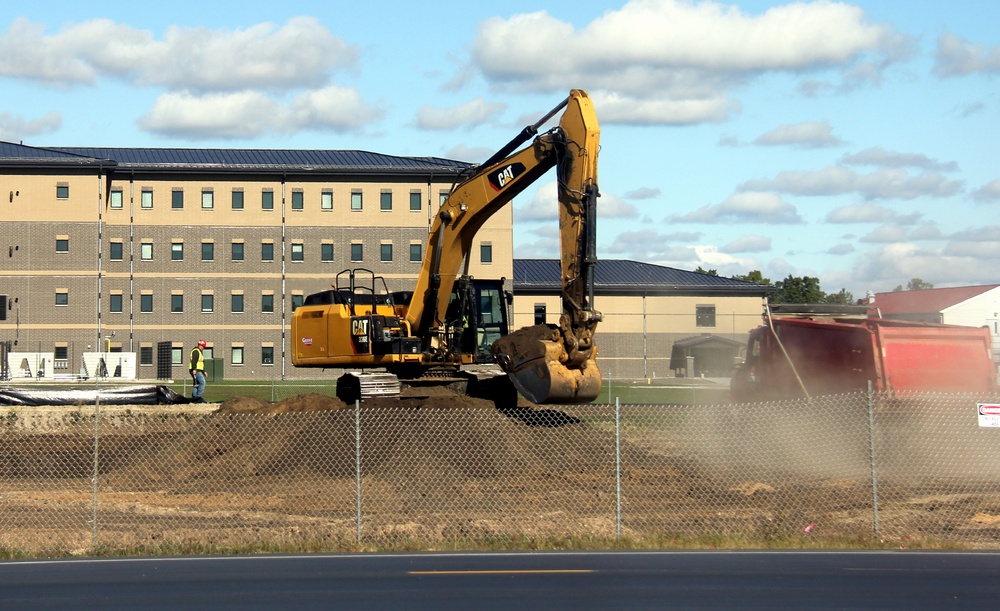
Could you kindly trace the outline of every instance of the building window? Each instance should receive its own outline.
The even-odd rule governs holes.
[[[263,294],[261,302],[261,311],[264,313],[274,313],[274,294]]]
[[[139,352],[139,362],[140,366],[152,366],[154,363],[153,357],[154,355],[154,351],[152,346],[141,346]]]
[[[111,209],[123,209],[123,192],[120,190],[113,190],[110,194],[110,200],[109,204]]]
[[[153,193],[152,189],[144,188],[141,192],[140,201],[140,205],[142,209],[153,209]]]
[[[298,210],[300,211],[304,209],[304,195],[303,191],[299,190],[293,190],[292,195],[292,200],[291,204],[292,210]]]
[[[110,259],[114,261],[119,261],[123,260],[123,242],[117,241],[113,241],[109,243],[110,247]]]
[[[410,193],[410,211],[420,211],[422,207],[422,195],[419,191],[415,191]]]
[[[304,243],[291,243],[291,260],[294,262],[300,262],[304,261]]]
[[[293,294],[291,297],[291,307],[293,312],[299,307],[303,305],[304,301],[304,294]]]
[[[56,199],[69,199],[69,185],[65,184],[61,184],[56,186]]]
[[[261,361],[262,365],[274,365],[274,346],[262,346],[261,357]]]
[[[439,193],[439,208],[444,205],[444,204],[447,200],[449,196],[450,195],[448,191],[442,191],[440,192]]]
[[[113,313],[121,313],[123,310],[123,298],[122,294],[110,294],[109,299],[109,311]]]
[[[274,244],[271,242],[263,242],[261,246],[261,261],[274,261]]]
[[[140,246],[140,256],[141,260],[153,260],[153,244],[149,242],[143,242]]]
[[[716,327],[716,307],[713,305],[696,305],[696,327]]]
[[[55,293],[55,306],[68,306],[68,289],[57,289]]]
[[[201,257],[202,261],[214,261],[214,242],[203,242],[201,245]]]
[[[183,313],[184,310],[183,305],[183,294],[171,294],[171,313]]]
[[[171,246],[171,261],[183,261],[184,255],[184,246],[183,242],[173,242]]]
[[[56,253],[69,253],[69,238],[56,238]]]
[[[546,304],[534,304],[534,325],[546,324]]]
[[[392,193],[387,191],[380,194],[380,209],[383,211],[392,211]]]
[[[390,243],[384,243],[380,245],[380,258],[381,262],[391,262],[393,259],[393,245]]]
[[[409,246],[409,258],[410,262],[422,262],[422,243],[411,243]]]
[[[231,294],[231,313],[244,313],[244,296],[241,292],[240,294]]]
[[[232,197],[231,204],[233,210],[244,210],[244,192],[241,190],[232,190]]]
[[[214,209],[214,192],[210,190],[202,190],[202,209]]]
[[[244,261],[244,242],[232,242],[231,249],[232,261]]]
[[[351,211],[359,211],[363,209],[363,203],[362,192],[356,191],[351,193]]]
[[[214,311],[214,294],[201,294],[201,311],[204,313],[210,313]]]
[[[491,243],[483,243],[480,248],[481,256],[481,263],[492,263],[492,247]]]
[[[262,210],[274,210],[274,195],[273,191],[269,190],[264,190],[262,193]]]
[[[153,294],[141,294],[140,297],[140,313],[153,313]]]
[[[183,190],[172,190],[171,205],[172,209],[183,209],[184,205]]]
[[[363,261],[363,244],[359,243],[351,243],[351,262],[359,262]]]
[[[183,355],[184,347],[174,346],[171,349],[171,361],[172,365],[184,365],[184,353]]]
[[[321,246],[321,260],[325,262],[332,262],[334,259],[334,244],[330,243],[322,243]]]
[[[324,191],[321,195],[321,210],[328,211],[333,210],[333,193],[329,191]]]
[[[231,365],[244,365],[244,350],[242,346],[233,346],[231,349]]]

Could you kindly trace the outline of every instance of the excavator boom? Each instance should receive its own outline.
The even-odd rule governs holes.
[[[458,185],[442,205],[431,228],[427,253],[406,318],[412,328],[426,332],[431,339],[430,350],[447,351],[444,315],[454,285],[473,245],[474,237],[486,220],[554,166],[557,172],[561,257],[562,311],[559,326],[540,325],[512,333],[495,342],[490,351],[524,396],[538,403],[592,401],[599,393],[601,384],[592,334],[602,315],[591,309],[596,236],[597,162],[600,131],[591,100],[584,91],[572,90],[568,98],[535,124],[528,127],[481,166],[471,178]],[[535,137],[531,145],[513,152],[536,134],[539,127],[563,109],[558,127]]]

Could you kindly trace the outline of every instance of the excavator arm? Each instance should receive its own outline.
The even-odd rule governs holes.
[[[591,100],[583,90],[572,90],[568,98],[535,124],[528,127],[456,187],[442,205],[432,225],[423,266],[405,318],[415,334],[427,338],[426,349],[444,359],[450,351],[445,316],[453,288],[461,273],[467,274],[468,256],[477,233],[489,218],[554,166],[557,172],[561,256],[562,312],[559,325],[536,325],[509,334],[493,344],[491,352],[522,394],[536,403],[585,402],[596,398],[602,385],[592,336],[602,314],[592,309],[596,234],[597,164],[600,130]],[[563,109],[558,127],[537,136],[538,128]],[[515,152],[517,148],[533,138],[531,145]]]

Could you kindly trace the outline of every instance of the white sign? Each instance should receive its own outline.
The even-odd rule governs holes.
[[[982,428],[1000,428],[1000,404],[990,403],[979,403],[977,406],[979,425]]]

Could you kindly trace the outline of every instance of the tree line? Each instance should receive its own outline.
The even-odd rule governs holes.
[[[775,289],[768,300],[772,303],[812,303],[853,304],[857,302],[853,294],[845,288],[833,293],[827,293],[821,287],[819,278],[807,276],[797,277],[790,275],[783,279],[772,283],[771,279],[765,278],[759,270],[752,270],[746,275],[732,275],[733,279],[774,287]],[[934,285],[919,278],[912,278],[905,287],[898,284],[892,291],[897,292],[905,290],[919,290],[932,289]],[[699,266],[694,272],[718,277],[717,269],[704,269]]]

